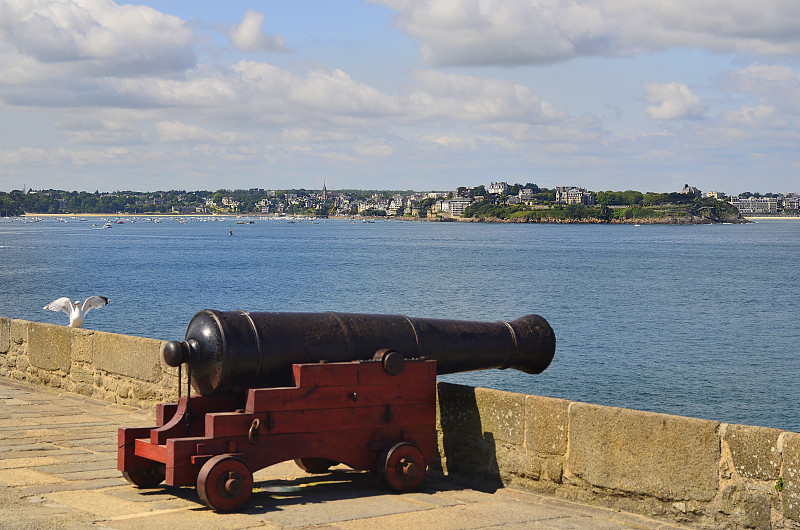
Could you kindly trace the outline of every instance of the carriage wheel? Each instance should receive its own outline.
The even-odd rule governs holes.
[[[295,464],[303,470],[312,474],[318,474],[327,473],[331,467],[338,464],[338,462],[332,460],[321,458],[299,458],[294,460]]]
[[[165,465],[154,463],[150,469],[143,470],[123,471],[122,474],[126,480],[138,488],[149,489],[157,487],[165,478]]]
[[[398,443],[385,449],[378,461],[378,472],[391,488],[399,492],[413,491],[419,487],[425,475],[426,465],[423,453],[416,445],[409,443]]]
[[[247,502],[252,492],[253,484],[253,476],[246,464],[237,458],[232,456],[223,454],[213,457],[203,465],[197,479],[197,491],[204,504],[216,511],[224,512],[236,510]]]

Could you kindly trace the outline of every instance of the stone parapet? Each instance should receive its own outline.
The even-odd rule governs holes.
[[[727,424],[719,422],[503,392],[440,382],[438,386],[438,427],[441,470],[475,488],[511,485],[570,499],[698,527],[800,529],[800,434],[762,427]]]
[[[477,489],[490,490],[511,485],[558,497],[636,513],[697,527],[800,529],[800,434],[776,429],[731,424],[470,387],[440,382],[437,390],[439,460],[431,466]],[[168,367],[162,360],[163,341],[0,317],[0,376],[55,387],[110,402],[150,409],[157,403],[177,400],[177,368]]]
[[[157,403],[176,400],[177,396],[177,369],[168,366],[163,362],[160,353],[165,341],[0,317],[0,376],[58,388],[110,402],[150,409]]]

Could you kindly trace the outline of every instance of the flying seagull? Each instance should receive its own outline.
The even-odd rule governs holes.
[[[91,296],[85,300],[81,306],[79,300],[73,303],[68,297],[64,297],[57,299],[42,308],[46,310],[57,311],[63,311],[70,317],[70,327],[81,328],[85,317],[88,312],[93,309],[102,307],[106,305],[110,302],[109,298],[101,296]]]

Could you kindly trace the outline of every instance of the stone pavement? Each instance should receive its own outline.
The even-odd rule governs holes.
[[[256,472],[254,494],[240,513],[218,514],[201,505],[195,489],[164,487],[152,490],[137,489],[124,480],[116,468],[116,429],[121,426],[152,426],[153,420],[146,412],[1,379],[0,384],[0,529],[162,528],[181,529],[308,528],[362,529],[373,528],[547,528],[606,529],[617,528],[660,529],[677,527],[637,515],[584,505],[508,488],[490,493],[461,488],[444,477],[427,477],[420,492],[401,494],[391,493],[372,473],[340,469],[324,475],[308,475],[289,462]]]

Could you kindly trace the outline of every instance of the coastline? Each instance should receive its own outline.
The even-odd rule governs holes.
[[[133,213],[135,214],[104,213],[30,213],[25,212],[22,217],[62,218],[80,218],[84,217],[99,218],[125,218],[134,217],[139,218],[162,217],[231,217],[247,217],[260,216],[257,214],[250,214],[246,215],[238,214],[199,214],[195,213],[191,214],[161,213]]]
[[[650,225],[654,224],[671,225],[685,225],[735,223],[739,224],[757,221],[774,220],[787,220],[800,221],[800,216],[754,216],[746,215],[735,221],[723,220],[718,221],[705,218],[658,218],[632,219],[605,221],[594,219],[558,219],[550,218],[537,221],[509,219],[485,218],[424,218],[402,217],[365,217],[363,218],[404,221],[443,222],[492,223],[570,224],[603,224]],[[262,218],[266,219],[280,217],[274,214],[249,213],[245,214],[223,213],[193,213],[189,214],[167,213],[127,213],[121,214],[95,213],[26,213],[22,217],[59,218],[116,218],[173,218],[202,217],[234,218]],[[331,216],[330,219],[346,219],[350,217]],[[298,218],[307,216],[293,215]]]
[[[800,216],[742,216],[749,221],[754,220],[758,221],[763,220],[791,220],[800,221]]]

